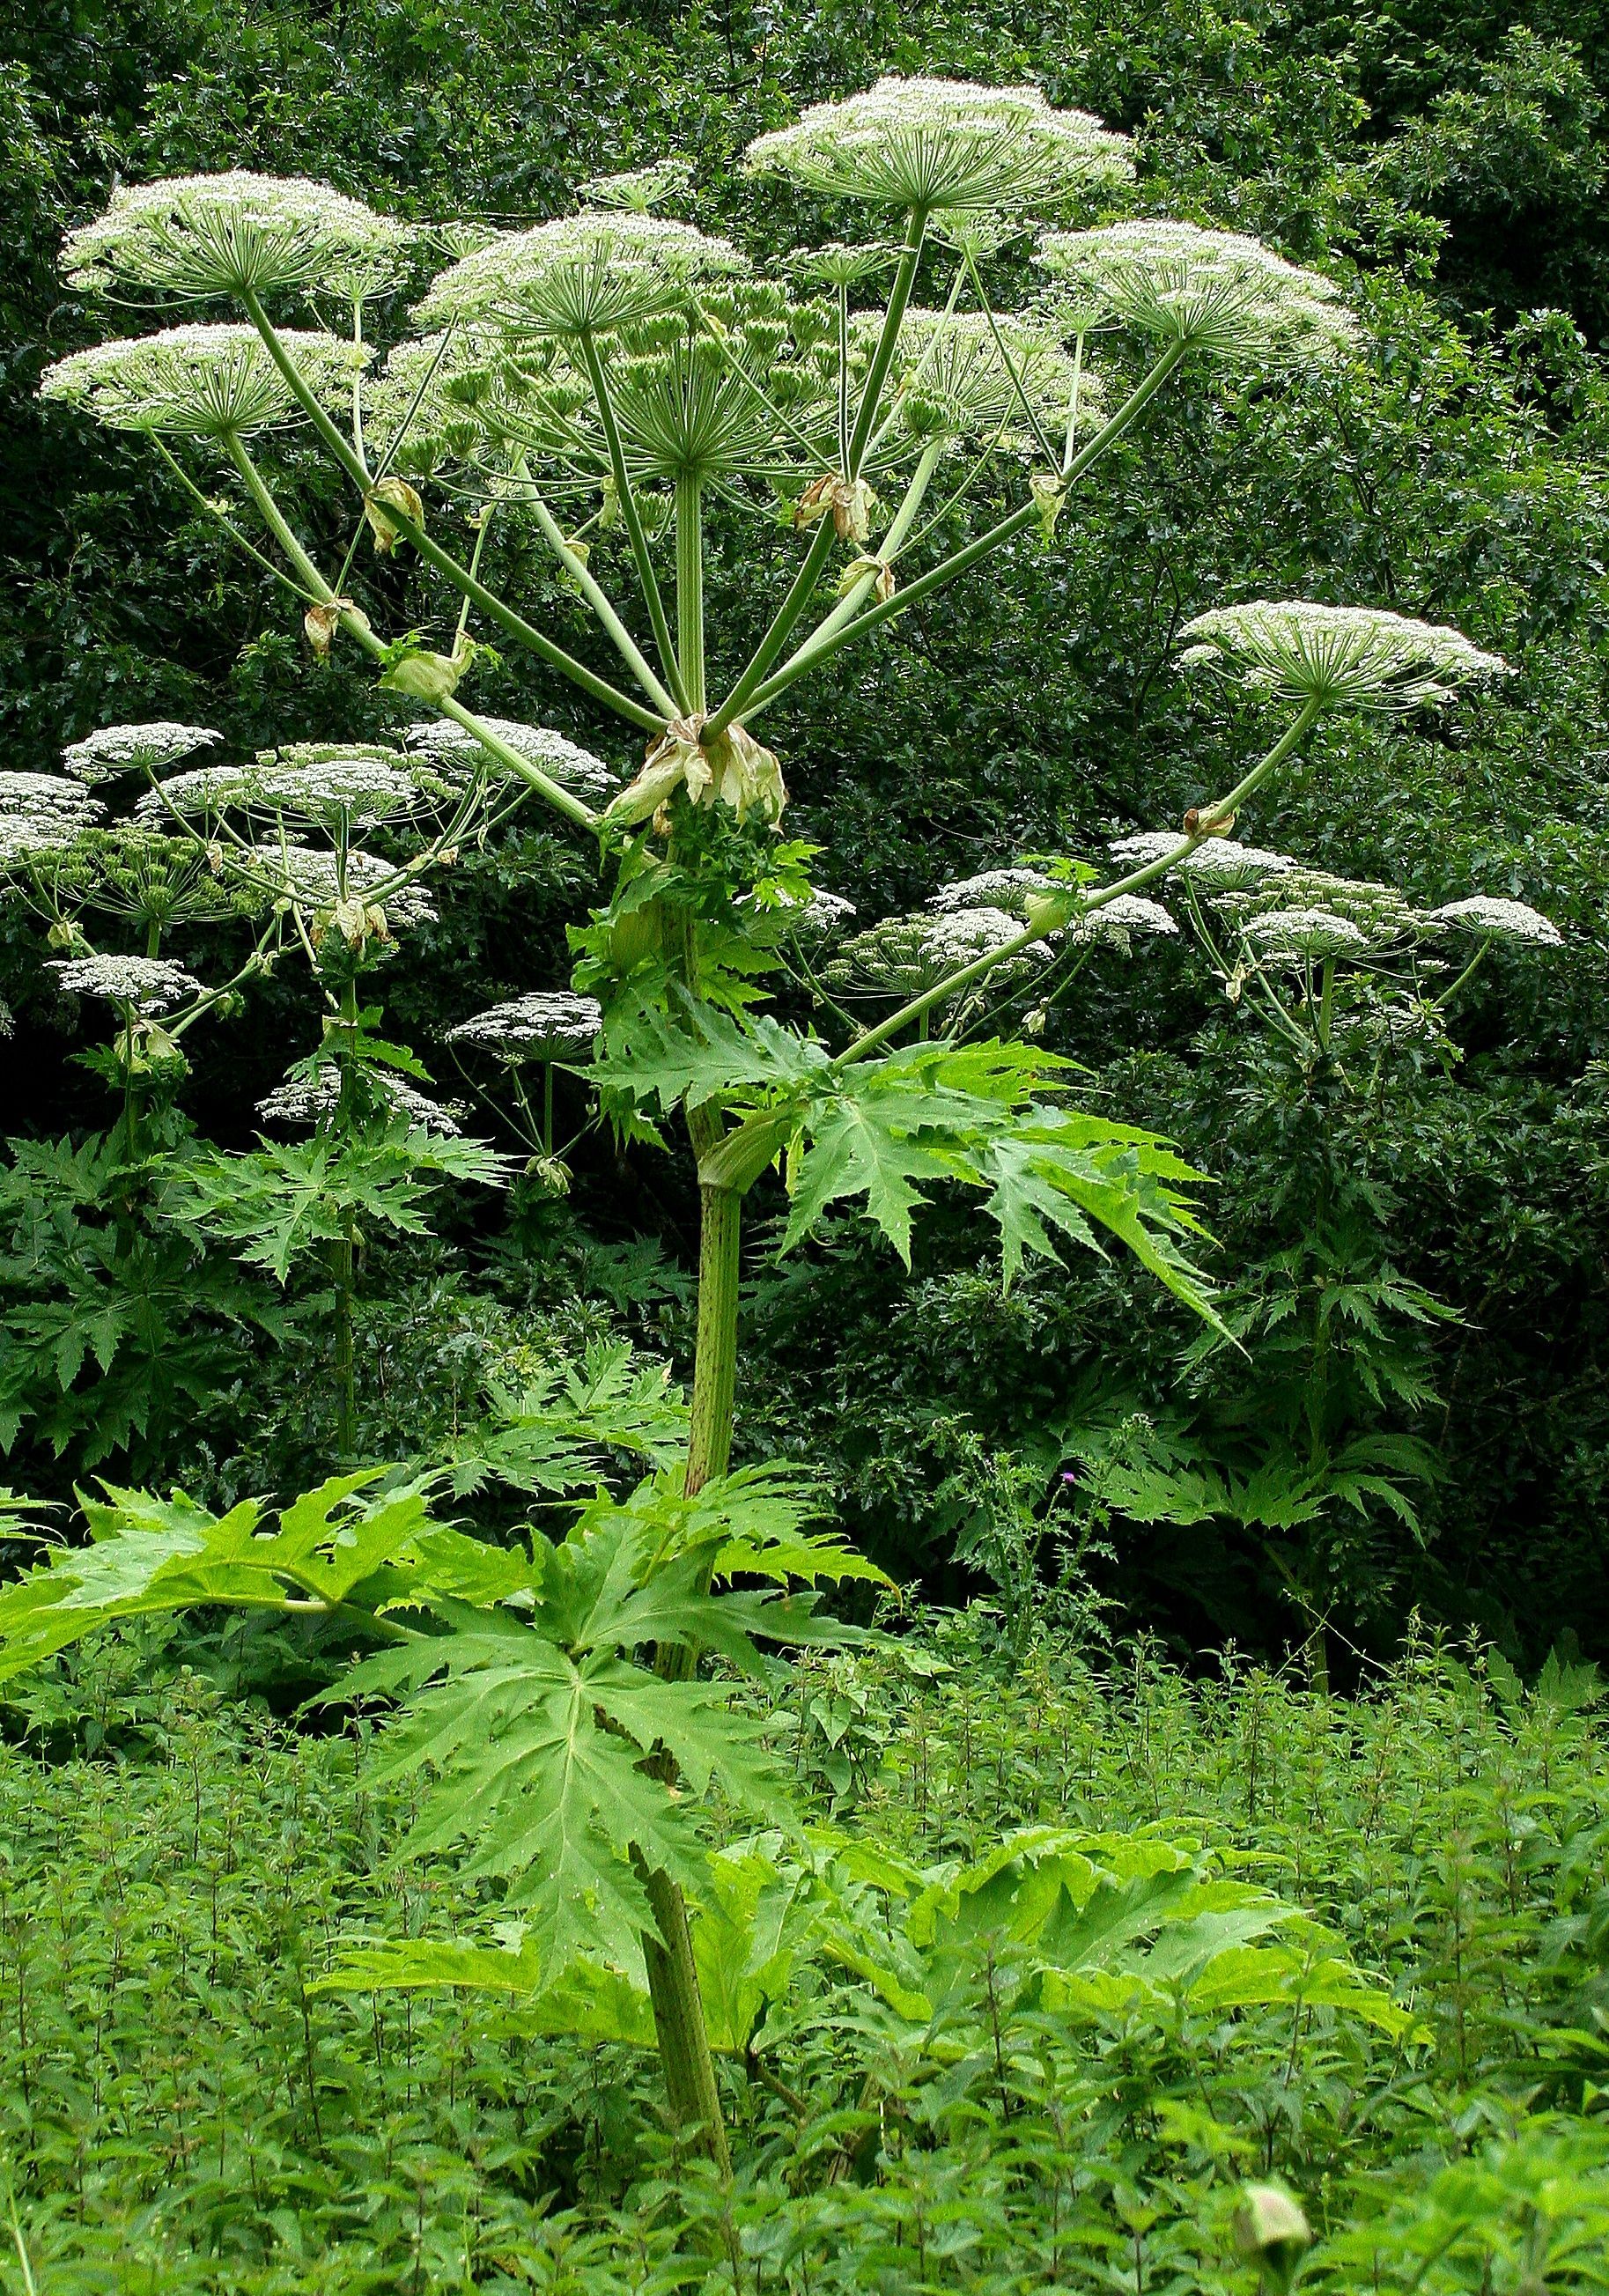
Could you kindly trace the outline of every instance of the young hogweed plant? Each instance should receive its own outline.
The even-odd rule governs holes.
[[[844,983],[817,974],[841,907],[811,882],[813,850],[777,837],[789,798],[783,762],[759,737],[767,712],[850,647],[1025,537],[1051,543],[1067,500],[1187,363],[1304,364],[1347,357],[1351,326],[1334,286],[1243,236],[1149,221],[1067,227],[1080,200],[1126,197],[1129,144],[1034,90],[893,78],[759,139],[748,160],[754,174],[838,202],[870,226],[761,267],[742,246],[653,211],[686,185],[680,168],[651,169],[589,187],[588,209],[518,232],[422,232],[310,184],[243,174],[121,191],[102,219],[70,239],[67,269],[79,282],[163,304],[233,303],[230,324],[187,326],[65,360],[44,391],[127,430],[144,430],[193,499],[213,506],[168,442],[181,434],[223,460],[264,528],[316,653],[349,641],[510,779],[597,839],[609,882],[574,935],[572,988],[597,999],[602,1054],[587,1071],[625,1129],[654,1136],[678,1112],[696,1162],[702,1208],[699,1314],[684,1492],[691,1499],[729,1466],[735,1377],[741,1210],[750,1189],[782,1164],[790,1198],[786,1244],[858,1202],[903,1256],[925,1190],[958,1184],[980,1197],[1001,1236],[1007,1280],[1026,1256],[1095,1244],[1104,1230],[1203,1313],[1186,1168],[1151,1136],[1089,1112],[1063,1062],[1024,1042],[962,1042],[998,984],[1032,993],[1103,939],[1167,930],[1146,888],[1192,857],[1249,802],[1327,711],[1433,701],[1497,665],[1444,632],[1358,610],[1345,645],[1309,644],[1303,606],[1194,634],[1236,663],[1285,721],[1267,752],[1173,840],[1098,886],[1070,861],[875,930]],[[725,2158],[681,1884],[658,1834],[626,1808],[611,1811],[638,1860],[653,1918],[644,1951],[673,2107]],[[567,681],[644,744],[636,775],[611,797],[565,776],[562,756],[475,713],[460,698],[488,640]],[[322,566],[300,536],[261,459],[262,442],[298,417],[353,490],[353,542],[338,567]],[[590,617],[596,644],[586,660],[523,613],[485,577],[488,542],[502,527],[533,535]],[[378,628],[357,551],[407,546],[451,602],[439,642]],[[433,250],[451,256],[377,370],[367,325],[374,304]],[[825,1034],[804,1033],[759,1010],[767,975],[792,972],[825,988]],[[742,658],[728,660],[715,570],[733,563],[732,534],[747,527],[740,625],[764,624]],[[1050,229],[1013,310],[996,308],[1003,250],[1039,217]],[[666,1692],[686,1690],[704,1636],[644,1627]],[[855,985],[867,958],[890,1010],[838,1029],[833,989]],[[1143,356],[1091,372],[1092,340],[1130,337]],[[464,514],[467,548],[442,541],[424,492]],[[514,1043],[517,1024],[485,1018],[462,1042]],[[279,324],[308,307],[347,316],[311,334]],[[660,1730],[660,1792],[669,1790],[675,1735]],[[540,1019],[529,1048],[557,1049]]]

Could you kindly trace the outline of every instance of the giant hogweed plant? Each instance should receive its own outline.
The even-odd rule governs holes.
[[[858,1203],[903,1256],[925,1190],[946,1184],[974,1191],[999,1231],[1007,1281],[1025,1257],[1113,1235],[1203,1314],[1213,1311],[1185,1250],[1195,1226],[1186,1168],[1161,1141],[1084,1108],[1067,1065],[1034,1046],[976,1035],[989,983],[1064,964],[1110,913],[1222,833],[1327,711],[1423,708],[1502,666],[1455,632],[1383,613],[1274,603],[1203,619],[1192,652],[1252,683],[1282,719],[1268,750],[1157,854],[1101,886],[1068,866],[1014,913],[986,900],[928,922],[871,1023],[842,1025],[829,992],[814,1033],[759,1009],[799,931],[834,922],[809,874],[815,850],[781,840],[786,780],[759,731],[777,701],[901,613],[1027,537],[1052,545],[1085,478],[1181,369],[1207,361],[1303,364],[1346,356],[1350,325],[1331,283],[1238,234],[1142,220],[1072,229],[1079,202],[1120,193],[1132,173],[1127,140],[1027,89],[891,79],[753,144],[751,172],[816,193],[870,229],[759,268],[738,246],[653,210],[683,177],[665,168],[593,185],[588,210],[509,234],[456,223],[421,232],[316,184],[229,173],[124,189],[65,252],[74,283],[171,307],[234,306],[230,322],[188,322],[70,356],[45,376],[45,396],[147,436],[193,500],[215,506],[175,447],[221,460],[267,535],[264,559],[299,601],[314,652],[349,642],[391,692],[421,700],[600,847],[605,898],[577,933],[576,992],[599,1000],[602,1050],[588,1071],[612,1120],[641,1136],[679,1117],[697,1167],[702,1213],[696,1349],[679,1509],[730,1509],[718,1535],[583,1522],[554,1553],[486,1560],[437,1614],[447,1639],[409,1651],[390,1679],[440,1721],[421,1755],[459,1781],[458,1822],[548,1914],[554,1950],[581,1920],[638,1925],[672,2108],[726,2154],[688,1924],[675,1772],[700,1785],[733,1744],[711,1737],[697,1650],[740,1651],[720,1622],[751,1597],[707,1591],[723,1554],[752,1558],[758,1488],[731,1476],[741,1226],[748,1193],[780,1164],[793,1245],[833,1207]],[[641,769],[600,808],[468,706],[478,649],[491,641],[572,685],[644,745]],[[300,422],[351,488],[357,512],[343,562],[320,565],[276,494],[263,442]],[[575,653],[483,579],[488,538],[501,523],[536,534],[595,624],[594,660]],[[717,578],[734,525],[782,522],[793,545],[747,657],[726,660]],[[363,537],[387,556],[406,545],[452,604],[439,644],[417,629],[386,636],[360,571]],[[605,1834],[619,1854],[573,1870],[569,1831],[516,1822],[510,1796],[554,1793],[594,1843]],[[430,251],[450,253],[377,372],[374,318]],[[1031,283],[1007,312],[983,284],[1037,220]],[[1145,354],[1138,377],[1097,372],[1091,348],[1121,331]],[[740,574],[746,627],[777,552],[768,541]],[[424,491],[464,514],[464,547],[451,546]],[[297,1599],[349,1603],[356,1581],[313,1584]],[[615,1783],[588,1803],[584,1766],[597,1760]],[[627,1651],[656,1648],[652,1692]]]

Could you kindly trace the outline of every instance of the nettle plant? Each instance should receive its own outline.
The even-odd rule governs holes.
[[[697,1169],[702,1224],[687,1456],[675,1488],[603,1521],[585,1512],[569,1541],[472,1568],[432,1600],[437,1643],[386,1675],[447,1719],[426,1749],[456,1813],[431,1839],[478,1838],[482,1868],[512,1875],[546,1948],[571,1950],[590,1919],[608,1955],[637,1922],[672,2109],[726,2153],[683,1890],[697,1890],[674,1772],[754,1796],[734,1747],[698,1724],[715,1692],[694,1673],[701,1645],[742,1658],[735,1613],[706,1591],[724,1556],[746,1569],[765,1543],[742,1528],[761,1495],[730,1475],[744,1199],[780,1167],[792,1247],[836,1208],[858,1205],[903,1256],[925,1190],[970,1189],[999,1231],[1006,1281],[1028,1256],[1114,1235],[1182,1298],[1213,1313],[1189,1260],[1191,1174],[1162,1141],[1084,1107],[1070,1065],[1034,1045],[976,1035],[991,985],[1075,964],[1104,915],[1137,929],[1146,889],[1222,833],[1327,712],[1428,704],[1500,666],[1451,632],[1365,611],[1263,605],[1249,636],[1202,633],[1279,711],[1271,746],[1162,849],[1102,885],[1070,862],[1019,902],[981,898],[944,914],[870,1024],[798,1028],[762,1009],[768,980],[821,975],[788,954],[835,920],[810,879],[817,849],[784,840],[785,774],[759,732],[776,702],[913,605],[1025,540],[1049,545],[1080,483],[1181,369],[1211,361],[1288,367],[1346,357],[1352,328],[1333,283],[1238,234],[1144,220],[1073,229],[1080,203],[1123,197],[1133,170],[1127,140],[1028,89],[891,79],[753,144],[751,172],[831,201],[862,233],[776,260],[653,211],[686,179],[672,166],[592,185],[589,209],[514,233],[403,225],[316,184],[233,173],[119,190],[105,216],[69,238],[65,269],[78,286],[236,313],[74,355],[46,374],[45,396],[150,437],[196,501],[213,506],[169,443],[186,439],[232,469],[318,652],[340,640],[361,649],[390,690],[421,698],[600,849],[605,897],[574,934],[574,993],[599,1002],[603,1047],[587,1073],[616,1125],[641,1138],[679,1117]],[[574,686],[644,746],[640,770],[599,807],[465,705],[479,647],[489,641]],[[352,542],[341,566],[321,567],[275,494],[260,442],[299,422],[353,491]],[[595,661],[572,652],[481,578],[500,523],[538,536],[595,624]],[[406,545],[449,602],[435,645],[418,629],[386,636],[357,568],[365,532],[386,555]],[[430,251],[447,251],[403,340],[375,371],[373,316]],[[984,287],[1042,218],[1006,312]],[[1121,334],[1144,357],[1092,371],[1091,346]],[[729,660],[722,632],[749,625],[774,580],[759,639]],[[444,541],[426,489],[464,519],[464,549]],[[797,1538],[792,1567],[810,1580],[841,1570]],[[285,1578],[313,1602],[327,1591],[286,1549]],[[510,1796],[547,1798],[543,1824],[516,1822]],[[363,1606],[346,1563],[328,1600]]]

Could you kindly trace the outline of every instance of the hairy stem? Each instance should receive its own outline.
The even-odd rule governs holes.
[[[689,705],[679,677],[676,652],[641,513],[626,464],[623,447],[603,365],[590,330],[579,337],[579,348],[591,385],[605,440],[621,513],[626,525],[650,622],[678,710],[685,711]]]
[[[652,701],[669,717],[676,714],[675,701],[648,661],[584,560],[563,534],[553,514],[533,485],[521,498],[533,512],[543,535]]]
[[[695,472],[681,471],[677,474],[675,493],[677,658],[681,684],[690,712],[702,713],[705,707],[706,689],[703,570],[702,481]]]
[[[911,209],[899,261],[849,442],[844,477],[851,482],[857,480],[881,405],[882,396],[898,347],[899,337],[914,284],[926,231],[927,209],[919,208]]]
[[[374,659],[383,660],[387,650],[363,616],[336,596],[284,517],[242,441],[231,435],[224,442],[266,525],[316,602],[341,605],[341,627]],[[579,827],[595,829],[598,817],[581,800],[501,739],[449,695],[436,704],[440,713],[470,731],[505,770],[535,789],[551,806]]]

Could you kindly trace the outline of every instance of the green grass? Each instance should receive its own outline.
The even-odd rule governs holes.
[[[997,1669],[974,1621],[923,1634],[924,1673],[883,1657],[817,1660],[795,1677],[775,1723],[822,1822],[924,1864],[979,1854],[1014,1825],[1041,1822],[1211,1844],[1227,1867],[1311,1908],[1421,2024],[1409,2043],[1336,2010],[1278,2007],[1228,2016],[1009,2013],[993,2047],[942,2065],[912,2052],[864,1987],[814,1962],[772,2007],[761,2070],[727,2067],[738,2174],[729,2202],[673,2151],[654,2112],[655,2068],[624,2050],[542,2038],[485,1997],[308,1996],[343,1934],[447,1934],[474,1916],[447,1875],[387,1866],[403,1811],[371,1789],[367,1731],[310,1739],[218,1699],[196,1674],[135,1697],[146,1653],[112,1644],[34,1703],[35,1732],[0,1751],[0,2127],[18,2233],[0,2215],[0,2282],[53,2296],[87,2292],[615,2289],[731,2284],[715,2217],[730,2210],[753,2290],[1247,2291],[1258,2285],[1230,2231],[1241,2180],[1272,2177],[1300,2198],[1317,2233],[1301,2282],[1324,2290],[1531,2291],[1609,2286],[1609,1773],[1585,1677],[1556,1671],[1531,1693],[1482,1658],[1418,1648],[1366,1700],[1324,1699],[1252,1669],[1192,1684],[1140,1652],[1102,1674],[1051,1647],[1014,1676]]]

